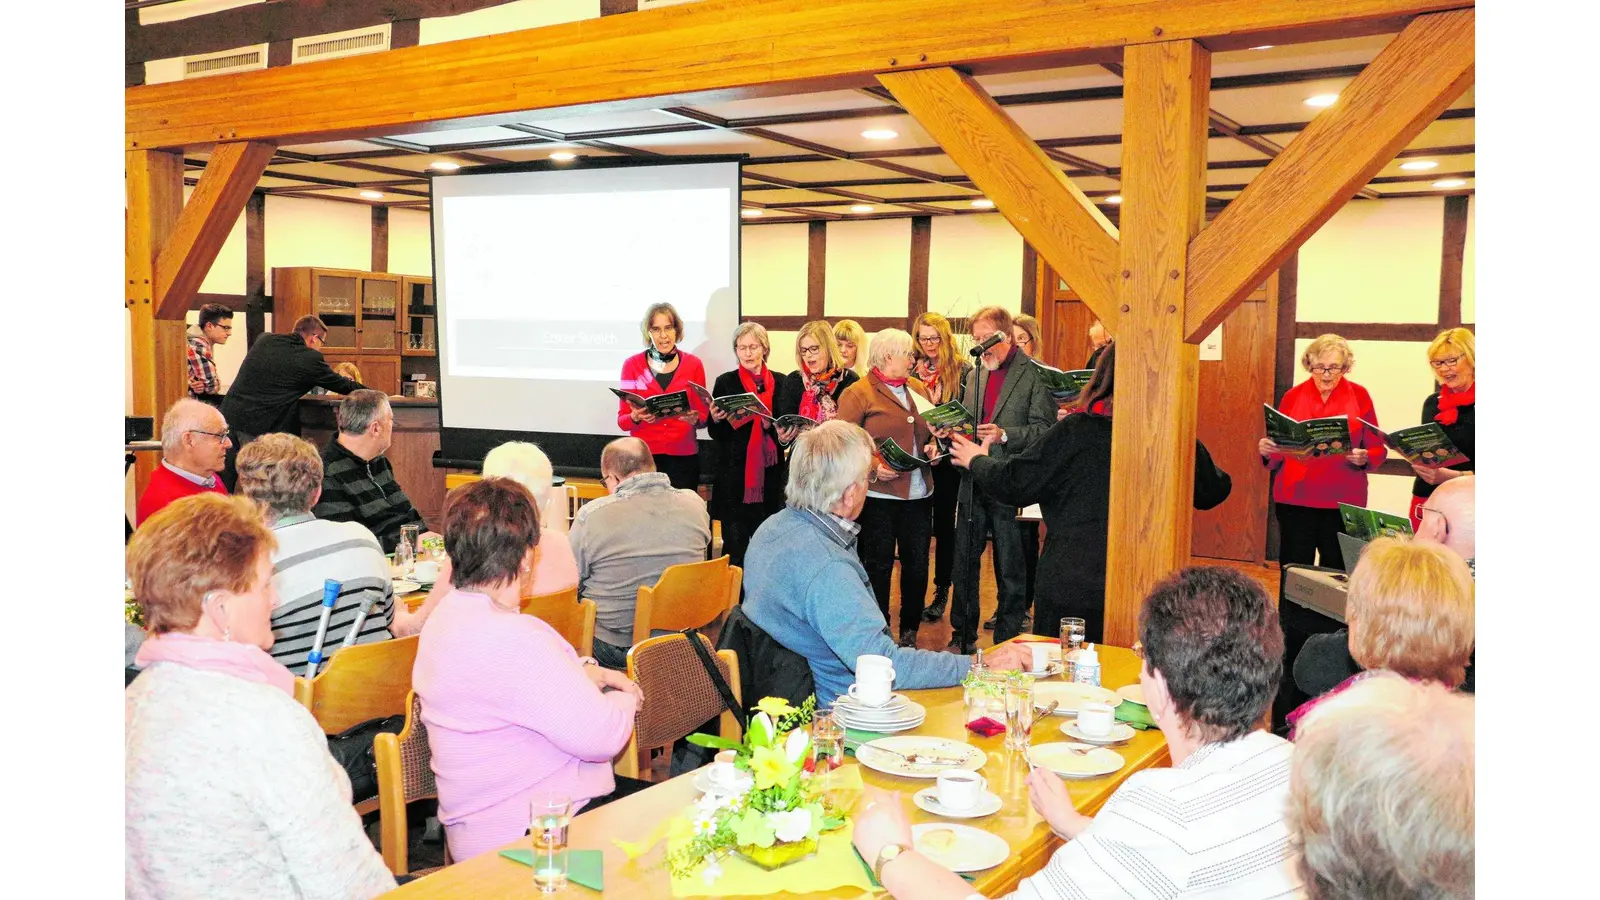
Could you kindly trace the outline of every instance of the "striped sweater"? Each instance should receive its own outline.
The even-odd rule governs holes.
[[[1285,820],[1292,744],[1270,733],[1258,730],[1238,740],[1202,746],[1178,767],[1143,770],[1130,776],[1077,838],[1059,849],[1041,871],[1021,881],[1012,900],[1101,900],[1105,898],[1232,898],[1250,900],[1298,897],[1301,890]]]
[[[324,473],[321,496],[313,510],[317,518],[340,522],[356,522],[365,526],[378,540],[384,553],[393,552],[398,542],[400,527],[412,523],[426,529],[424,521],[394,476],[393,468],[385,456],[381,455],[369,461],[359,457],[339,443],[336,435],[321,451]]]
[[[331,617],[323,652],[325,661],[340,644],[356,618],[361,601],[369,597],[374,601],[356,642],[365,643],[388,639],[394,608],[388,564],[373,533],[359,523],[323,521],[308,514],[280,519],[273,528],[279,546],[273,557],[273,585],[278,597],[271,618],[275,642],[270,652],[274,659],[301,676],[320,620],[324,580],[331,579],[341,582],[341,590]]]

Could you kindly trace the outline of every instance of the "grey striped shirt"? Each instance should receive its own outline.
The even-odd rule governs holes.
[[[365,643],[388,639],[393,612],[392,586],[388,563],[372,533],[360,523],[319,520],[309,514],[282,519],[273,527],[279,546],[273,558],[273,584],[279,595],[271,619],[275,642],[270,652],[276,660],[302,676],[320,619],[324,581],[329,578],[341,582],[341,590],[332,614],[322,654],[326,661],[354,623],[362,599],[371,595],[374,602],[356,642]]]

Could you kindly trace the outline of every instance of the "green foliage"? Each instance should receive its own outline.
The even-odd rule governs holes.
[[[699,746],[723,750],[743,750],[744,746],[741,742],[735,741],[716,735],[711,735],[700,733],[689,734],[687,740],[691,743]]]

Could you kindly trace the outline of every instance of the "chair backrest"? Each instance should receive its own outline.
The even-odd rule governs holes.
[[[521,611],[545,621],[566,639],[582,657],[593,656],[596,607],[593,601],[588,599],[579,600],[577,587],[566,590],[524,599]]]
[[[400,734],[381,733],[376,736],[373,750],[376,763],[380,820],[380,848],[385,863],[396,876],[408,873],[408,839],[407,804],[420,800],[437,797],[437,787],[431,767],[431,757],[426,728],[420,717],[420,699],[411,691],[406,698],[406,722]]]
[[[722,736],[734,740],[741,739],[742,731],[734,714],[726,709],[723,699],[685,635],[673,634],[644,640],[628,652],[627,674],[641,689],[644,699],[635,719],[633,736],[616,763],[617,774],[637,778],[639,752],[669,745],[693,732],[710,719],[719,718],[719,731]],[[713,658],[737,701],[741,704],[738,657],[732,650],[715,651]],[[708,651],[713,651],[710,641],[703,635],[696,635]]]
[[[405,714],[419,638],[414,636],[354,645],[337,651],[324,670],[308,682],[301,677],[296,680],[296,699],[308,708],[326,734],[336,734],[370,719]]]
[[[738,600],[742,578],[742,568],[729,565],[727,555],[712,560],[668,566],[663,572],[655,585],[639,587],[637,596],[633,637],[635,645],[649,638],[653,630],[680,631],[687,628],[703,628],[730,610]]]

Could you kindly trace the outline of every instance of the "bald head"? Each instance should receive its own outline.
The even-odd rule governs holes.
[[[613,478],[619,483],[634,475],[656,471],[653,455],[644,441],[634,437],[625,437],[614,440],[606,445],[602,452],[600,463],[601,475]]]
[[[169,464],[193,474],[207,476],[216,474],[224,468],[227,443],[227,426],[224,418],[217,408],[193,399],[178,400],[163,416],[161,434],[164,457]]]
[[[1422,505],[1421,526],[1417,533],[1417,538],[1441,543],[1465,559],[1475,559],[1475,476],[1469,474],[1449,480],[1440,485]]]

